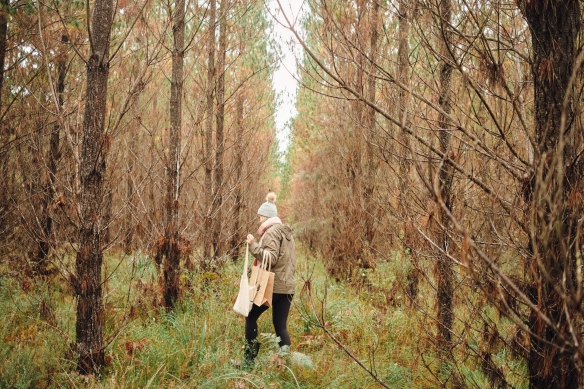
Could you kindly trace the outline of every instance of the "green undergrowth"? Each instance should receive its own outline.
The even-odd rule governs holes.
[[[254,368],[248,372],[240,370],[233,363],[241,358],[244,339],[244,318],[231,310],[238,289],[241,264],[228,262],[217,273],[183,272],[183,295],[175,310],[167,314],[161,307],[156,265],[147,256],[140,254],[125,256],[109,253],[104,271],[109,276],[104,288],[106,356],[106,366],[100,376],[82,376],[76,373],[74,360],[75,308],[69,287],[62,279],[33,280],[18,272],[10,272],[2,264],[0,282],[0,387],[113,387],[290,388],[359,388],[378,387],[377,383],[328,337],[316,322],[323,323],[338,340],[391,387],[433,387],[425,366],[434,364],[432,349],[426,347],[423,316],[402,305],[395,284],[407,271],[399,259],[381,265],[373,272],[363,271],[355,281],[335,282],[327,278],[322,261],[299,254],[297,290],[288,322],[292,343],[292,350],[279,350],[271,321],[271,309],[263,314],[258,323],[262,346]],[[484,377],[470,364],[466,376],[481,383]],[[304,284],[310,278],[314,307],[320,320],[315,317]]]

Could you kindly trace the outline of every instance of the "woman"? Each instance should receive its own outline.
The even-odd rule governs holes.
[[[277,217],[276,198],[275,193],[271,192],[266,196],[266,201],[259,207],[258,211],[260,226],[257,232],[260,237],[259,243],[255,242],[254,235],[247,234],[247,242],[250,246],[250,251],[256,259],[254,263],[261,260],[266,252],[267,260],[271,262],[271,271],[275,273],[272,303],[273,310],[272,315],[276,335],[280,338],[279,347],[291,345],[290,338],[287,329],[287,320],[292,300],[295,290],[295,269],[296,265],[295,248],[292,230]],[[246,367],[251,367],[260,347],[257,337],[257,318],[269,308],[265,305],[259,306],[254,304],[246,320],[245,332],[246,342],[244,354],[244,363]]]

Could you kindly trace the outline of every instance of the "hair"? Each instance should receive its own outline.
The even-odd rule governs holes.
[[[266,196],[266,201],[273,204],[276,202],[277,196],[275,193],[276,192],[269,192]]]

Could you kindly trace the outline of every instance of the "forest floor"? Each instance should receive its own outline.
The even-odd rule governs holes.
[[[73,349],[75,329],[75,307],[68,284],[55,278],[50,281],[34,280],[19,272],[8,272],[0,265],[0,387],[125,387],[278,388],[357,388],[378,387],[377,383],[339,348],[305,313],[308,309],[307,294],[301,292],[304,280],[310,277],[315,302],[320,316],[322,297],[326,294],[324,320],[328,329],[386,383],[392,387],[433,387],[425,365],[435,363],[430,352],[424,354],[425,335],[420,317],[401,305],[402,292],[394,292],[396,280],[404,276],[406,270],[398,258],[372,271],[363,270],[359,282],[336,282],[328,277],[321,261],[299,254],[298,284],[288,323],[293,353],[280,352],[273,330],[270,309],[258,321],[262,347],[254,369],[248,373],[233,367],[232,360],[241,358],[244,335],[244,318],[232,311],[233,300],[237,293],[242,262],[224,264],[220,276],[215,273],[183,272],[184,288],[181,302],[173,313],[166,313],[158,304],[157,268],[148,256],[140,254],[126,256],[109,253],[104,271],[111,275],[104,289],[106,315],[105,338],[109,344],[106,353],[106,367],[100,377],[78,375],[75,370]],[[481,383],[480,374],[469,369],[465,374],[473,375],[472,379]]]

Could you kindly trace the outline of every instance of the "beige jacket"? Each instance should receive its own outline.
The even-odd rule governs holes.
[[[273,293],[286,294],[294,294],[296,285],[295,278],[296,259],[295,254],[295,245],[292,230],[288,225],[282,224],[274,224],[265,231],[261,241],[261,246],[255,241],[250,245],[250,250],[254,257],[260,261],[262,260],[265,251],[268,255],[267,259],[271,261],[271,271],[275,273],[274,286]]]

